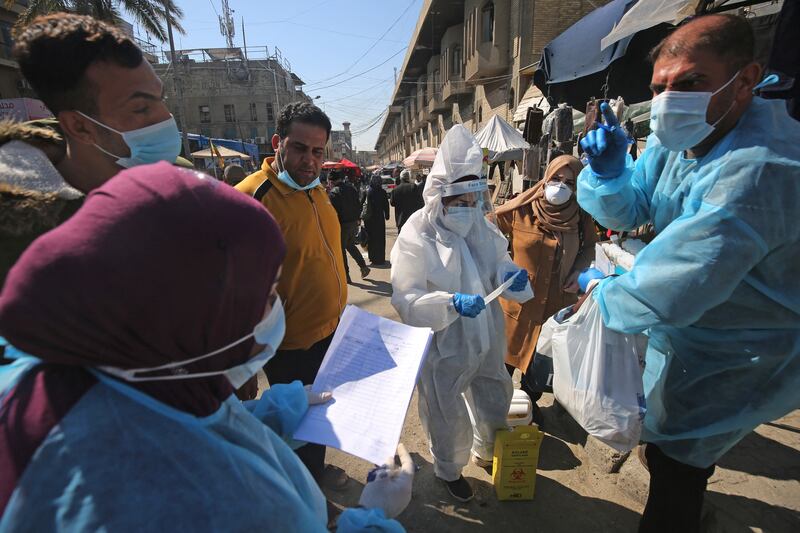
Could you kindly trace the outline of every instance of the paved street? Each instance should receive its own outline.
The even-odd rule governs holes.
[[[409,410],[402,438],[420,469],[416,475],[412,503],[399,519],[409,531],[425,532],[432,531],[464,532],[471,531],[511,532],[534,531],[570,532],[593,531],[604,532],[635,531],[646,496],[648,477],[635,455],[627,460],[618,474],[606,474],[602,457],[586,446],[586,436],[558,406],[552,406],[552,395],[545,395],[542,401],[546,434],[540,453],[535,499],[530,502],[497,502],[489,474],[470,464],[463,473],[475,487],[476,499],[468,504],[456,504],[434,477],[426,439],[419,420],[415,396]],[[772,424],[763,426],[724,457],[710,483],[707,501],[707,531],[719,532],[760,531],[769,532],[800,531],[800,411]],[[367,280],[361,280],[354,262],[350,260],[354,284],[349,286],[349,302],[371,312],[397,320],[398,316],[390,303],[390,268],[373,269]],[[344,469],[352,477],[344,491],[327,491],[327,497],[339,507],[355,506],[371,465],[341,452],[328,450],[328,461]],[[398,231],[393,226],[387,229],[387,258]]]

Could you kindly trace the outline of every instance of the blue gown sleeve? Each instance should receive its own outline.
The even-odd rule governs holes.
[[[263,393],[260,399],[243,402],[244,407],[285,441],[293,443],[291,437],[308,410],[308,402],[306,393],[301,382],[297,380],[288,384],[275,384]]]
[[[630,231],[650,221],[650,208],[652,196],[657,182],[657,173],[653,171],[652,150],[645,150],[634,165],[632,158],[628,156],[625,171],[615,178],[606,179],[597,177],[592,171],[590,166],[586,166],[581,172],[578,178],[578,201],[581,207],[603,226],[616,231]]]
[[[384,512],[380,509],[348,508],[340,516],[337,522],[337,533],[352,533],[363,532],[386,533],[404,533],[405,529],[398,521],[386,518]]]
[[[698,321],[705,312],[727,301],[751,270],[769,251],[769,245],[746,217],[737,216],[735,207],[732,211],[698,199],[684,207],[683,214],[674,220],[649,244],[638,254],[632,271],[615,278],[605,278],[592,293],[599,304],[605,325],[614,330],[626,333],[639,333],[655,325],[686,327]]]

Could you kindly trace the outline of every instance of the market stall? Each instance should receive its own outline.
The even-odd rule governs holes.
[[[495,163],[501,161],[521,160],[523,155],[523,150],[529,149],[530,145],[525,141],[521,133],[508,123],[497,115],[494,115],[482,130],[475,135],[476,138],[481,147],[487,149],[490,163]]]

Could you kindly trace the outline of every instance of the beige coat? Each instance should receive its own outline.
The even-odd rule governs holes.
[[[530,203],[506,213],[498,214],[497,219],[498,226],[504,234],[508,235],[512,248],[512,257],[515,263],[528,271],[529,279],[534,291],[534,298],[524,304],[500,298],[500,302],[506,316],[505,324],[508,347],[505,362],[525,372],[532,360],[542,324],[555,313],[576,301],[576,295],[564,292],[562,288],[565,281],[560,279],[560,259],[562,255],[558,249],[559,244],[554,234],[537,226]],[[580,220],[582,237],[581,248],[570,272],[583,270],[589,266],[594,256],[594,246],[598,239],[593,221],[589,215],[582,211]]]

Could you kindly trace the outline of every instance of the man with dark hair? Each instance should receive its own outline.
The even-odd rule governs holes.
[[[600,106],[606,122],[580,142],[591,163],[579,175],[578,196],[582,207],[608,228],[625,232],[651,222],[657,235],[638,256],[633,271],[597,282],[590,294],[607,328],[628,333],[650,332],[644,377],[646,406],[640,455],[650,472],[650,492],[639,532],[699,532],[705,489],[718,459],[759,424],[776,419],[797,408],[800,377],[800,230],[800,124],[788,116],[783,102],[753,97],[753,90],[761,77],[761,67],[754,62],[753,35],[747,22],[734,15],[707,15],[681,26],[653,51],[651,130],[646,149],[634,164],[627,155],[628,139],[607,103]]]
[[[342,254],[348,284],[352,283],[350,276],[347,258],[345,252],[349,253],[359,266],[362,278],[366,277],[370,271],[356,245],[362,207],[359,198],[359,193],[346,177],[340,171],[332,170],[328,177],[331,187],[329,194],[330,199],[337,213],[341,228]]]
[[[269,383],[289,383],[297,379],[306,384],[313,383],[347,300],[347,285],[341,245],[340,226],[336,211],[319,179],[325,149],[331,129],[329,118],[317,107],[306,102],[288,104],[280,113],[276,132],[271,141],[276,155],[265,159],[260,170],[244,179],[235,188],[259,200],[277,220],[287,243],[287,253],[277,290],[285,304],[286,333],[278,352],[264,367]],[[324,475],[325,446],[309,444],[295,450],[319,483]],[[341,472],[332,481],[332,485],[342,485],[347,479]]]
[[[88,192],[108,180],[123,168],[165,160],[173,163],[180,152],[180,139],[177,127],[164,102],[162,83],[133,41],[118,29],[87,16],[59,13],[38,18],[18,33],[13,53],[24,76],[44,103],[56,115],[68,146],[68,155],[59,166],[60,171],[71,185],[83,192]]]

